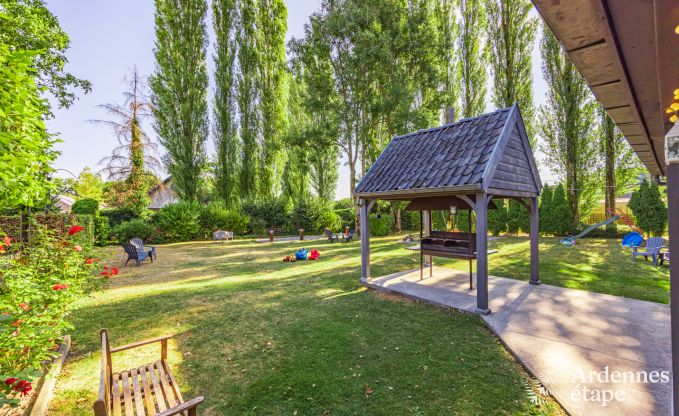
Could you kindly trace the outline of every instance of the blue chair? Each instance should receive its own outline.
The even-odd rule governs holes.
[[[130,240],[130,244],[134,245],[136,247],[137,251],[146,251],[152,258],[152,260],[156,260],[157,258],[155,246],[145,246],[143,241],[139,238],[134,238]],[[147,251],[146,248],[150,249]]]
[[[153,258],[149,252],[144,251],[140,251],[132,244],[122,244],[122,248],[123,247],[128,257],[125,263],[126,266],[130,260],[135,260],[138,267],[141,263],[141,262],[147,258],[149,258],[153,264]]]
[[[654,237],[648,239],[645,247],[633,246],[633,259],[636,260],[636,257],[640,255],[643,256],[647,260],[649,256],[651,257],[655,266],[657,267],[660,256],[660,250],[665,246],[665,242],[664,238],[660,237]],[[639,249],[646,250],[644,251],[639,251]]]

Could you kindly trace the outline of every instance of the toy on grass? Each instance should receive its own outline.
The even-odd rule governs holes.
[[[576,241],[577,240],[573,237],[566,237],[562,239],[561,238],[560,243],[563,245],[569,247],[575,245]]]
[[[295,258],[298,260],[307,260],[308,255],[309,253],[307,249],[301,248],[295,254]]]
[[[319,258],[320,256],[320,254],[316,249],[312,249],[309,254],[308,259],[311,260],[315,260]]]

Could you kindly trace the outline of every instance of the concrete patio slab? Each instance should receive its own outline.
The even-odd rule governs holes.
[[[489,295],[492,314],[482,317],[488,326],[533,375],[539,379],[566,411],[575,416],[614,415],[618,416],[669,415],[671,408],[671,377],[670,314],[668,305],[546,285],[533,286],[523,281],[489,276]],[[476,305],[476,292],[468,288],[468,272],[438,267],[434,267],[432,278],[425,270],[425,279],[421,280],[419,269],[394,274],[362,282],[368,287],[381,291],[398,294],[442,307],[451,308],[473,313]]]

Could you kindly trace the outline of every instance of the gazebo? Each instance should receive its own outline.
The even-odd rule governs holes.
[[[356,188],[360,213],[362,260],[361,282],[368,283],[371,279],[370,266],[369,211],[378,199],[410,201],[409,208],[423,211],[424,236],[432,236],[431,210],[466,208],[474,211],[476,231],[468,246],[475,248],[461,258],[475,259],[477,263],[476,283],[477,297],[476,312],[489,315],[488,280],[487,215],[492,199],[516,199],[530,211],[530,284],[539,284],[538,259],[538,199],[542,186],[518,105],[475,117],[464,119],[438,127],[419,131],[393,138]],[[421,244],[419,249],[428,257],[439,255],[453,257],[444,249],[436,250]]]

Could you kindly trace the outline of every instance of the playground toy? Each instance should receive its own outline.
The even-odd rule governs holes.
[[[562,239],[560,243],[568,247],[575,245],[577,239],[581,238],[595,229],[608,224],[616,221],[622,217],[619,215],[615,215],[610,218],[604,221],[595,224],[588,227],[580,233],[574,236],[569,236]]]
[[[643,235],[637,232],[632,232],[625,235],[622,240],[622,247],[637,247],[641,245],[644,240]]]

